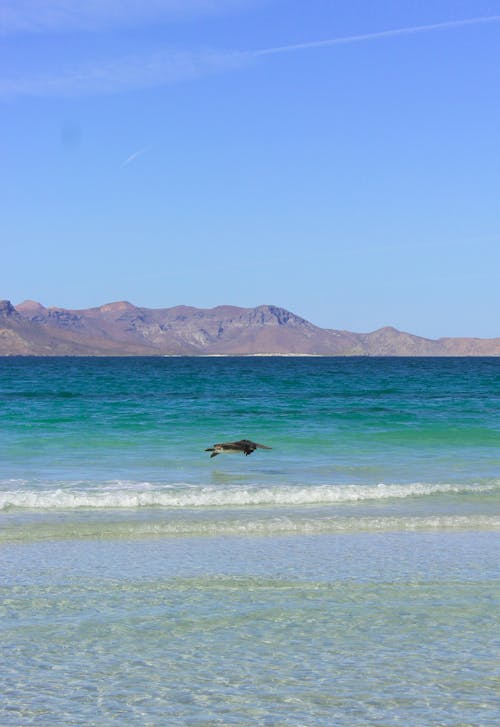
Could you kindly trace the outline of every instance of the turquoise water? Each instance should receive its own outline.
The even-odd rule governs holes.
[[[258,358],[0,359],[0,552],[2,651],[0,725],[497,725],[500,689],[499,607],[500,453],[500,359],[365,359]],[[247,456],[235,454],[211,458],[204,450],[214,442],[250,438],[273,447]]]

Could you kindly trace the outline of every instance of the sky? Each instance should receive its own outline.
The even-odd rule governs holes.
[[[284,307],[322,327],[367,332],[388,325],[422,336],[500,336],[500,0],[61,0],[0,0],[0,298],[78,309],[124,299],[143,307],[275,304]]]

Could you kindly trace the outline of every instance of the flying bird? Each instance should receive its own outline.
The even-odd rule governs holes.
[[[247,457],[258,448],[271,450],[273,448],[246,439],[242,439],[234,442],[218,443],[204,450],[211,453],[210,457],[212,458],[221,453],[228,452],[243,452]]]

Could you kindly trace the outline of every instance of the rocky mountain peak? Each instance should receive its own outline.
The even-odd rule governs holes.
[[[35,315],[45,310],[44,306],[38,302],[33,300],[26,300],[16,306],[16,310],[23,315],[28,315],[30,316]]]
[[[99,307],[99,311],[103,313],[122,313],[126,311],[131,311],[136,310],[136,306],[127,301],[119,301],[106,304]]]
[[[12,304],[9,300],[0,300],[0,315],[5,316],[11,316],[16,314],[17,312],[16,310]]]
[[[184,305],[160,309],[137,307],[124,300],[84,310],[69,310],[54,307],[46,308],[36,301],[26,300],[15,308],[8,299],[0,303],[0,355],[143,355],[150,356],[179,355],[295,355],[420,356],[467,355],[500,356],[500,339],[450,339],[430,340],[399,331],[389,326],[370,333],[357,334],[347,331],[322,329],[288,310],[274,305],[261,305],[254,308],[220,305],[208,310]]]

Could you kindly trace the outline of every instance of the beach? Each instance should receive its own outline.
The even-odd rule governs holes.
[[[2,647],[0,724],[5,725],[431,725],[493,725],[497,723],[499,682],[500,428],[500,359],[194,358],[173,358],[17,358],[1,359],[0,547]],[[273,450],[209,457],[204,448],[243,437],[268,445]]]

